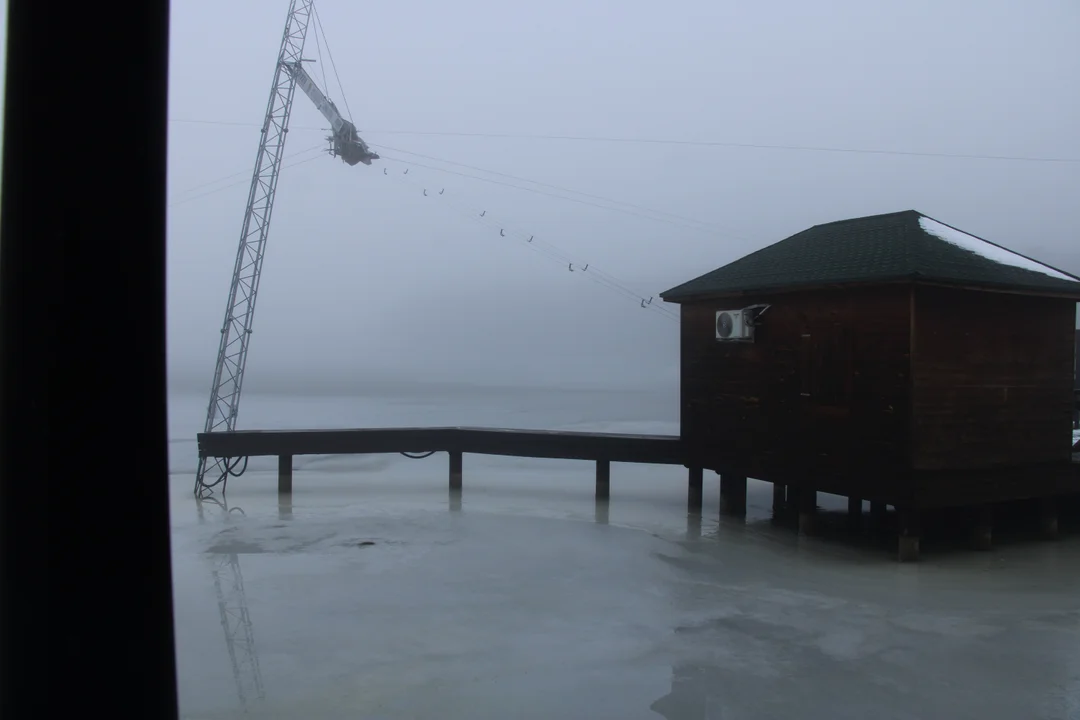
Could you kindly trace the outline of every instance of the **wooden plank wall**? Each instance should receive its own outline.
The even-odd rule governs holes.
[[[1074,352],[1074,389],[1080,389],[1080,329],[1075,329]]]
[[[1080,392],[1080,329],[1075,329],[1074,356],[1074,394],[1074,411],[1073,418],[1074,428],[1080,428],[1080,395],[1076,395]]]
[[[913,464],[916,469],[985,468],[1000,465],[1069,461],[1074,353],[1075,303],[1066,300],[933,287],[917,287],[914,296],[913,351]]]
[[[682,434],[687,454],[708,469],[740,471],[757,478],[794,483],[812,481],[817,488],[835,493],[876,488],[862,497],[895,496],[905,476],[908,454],[909,331],[910,289],[896,286],[741,297],[684,305],[681,344],[682,380]],[[715,311],[769,302],[753,344],[717,342],[714,331]]]

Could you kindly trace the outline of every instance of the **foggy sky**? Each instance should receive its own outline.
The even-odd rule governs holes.
[[[816,223],[911,208],[1072,272],[1080,273],[1076,202],[1080,194],[1080,165],[722,147],[413,135],[401,131],[586,135],[1080,159],[1080,52],[1075,44],[1080,8],[1074,0],[943,0],[739,3],[723,1],[550,0],[546,3],[317,1],[349,106],[362,136],[384,155],[437,164],[385,149],[385,145],[633,203],[712,224],[705,232],[416,167],[402,180],[403,164],[387,160],[351,168],[327,156],[283,170],[277,193],[248,366],[248,390],[302,377],[327,382],[385,377],[532,384],[669,382],[677,378],[677,325],[473,220],[463,207],[478,209],[616,277],[648,297]],[[169,360],[172,383],[208,391],[257,142],[288,0],[178,0],[172,10],[170,100],[168,279]],[[305,96],[297,93],[286,155],[323,144],[325,122]],[[339,107],[346,110],[323,47],[323,61],[307,67]],[[187,200],[224,184],[191,189],[235,173],[236,186]],[[305,57],[319,58],[310,32]]]

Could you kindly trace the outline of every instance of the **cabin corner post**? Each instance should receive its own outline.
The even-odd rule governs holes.
[[[870,514],[874,523],[879,526],[884,523],[888,514],[886,502],[875,501],[871,501],[870,506]]]
[[[690,466],[688,469],[688,511],[700,513],[703,506],[703,480],[704,472],[702,467],[698,466]]]
[[[814,534],[816,529],[817,513],[817,492],[814,488],[807,486],[800,487],[798,498],[798,534],[807,536]]]
[[[293,456],[288,454],[283,454],[278,456],[278,492],[279,496],[284,496],[291,497],[293,486]]]
[[[800,487],[798,485],[788,484],[786,490],[785,510],[789,512],[793,510],[797,510],[799,506]]]
[[[605,500],[610,498],[610,461],[605,459],[597,459],[596,464],[595,491],[595,498],[598,500]]]
[[[449,490],[461,490],[463,485],[463,454],[459,451],[449,451]]]
[[[974,520],[972,530],[972,536],[971,541],[974,549],[986,551],[992,549],[993,509],[992,504],[984,503],[973,508]]]
[[[773,482],[772,487],[772,510],[774,515],[779,515],[784,511],[787,500],[787,489],[785,485],[778,482]]]
[[[720,510],[722,514],[738,517],[745,517],[747,504],[747,476],[740,474],[722,473],[721,478],[721,491]]]
[[[920,523],[919,512],[913,508],[903,508],[898,513],[899,528],[898,533],[897,559],[901,562],[914,562],[918,560],[920,547]]]
[[[862,506],[862,498],[853,495],[848,497],[848,521],[851,526],[857,527],[861,524]]]
[[[1047,540],[1056,540],[1059,536],[1058,509],[1057,499],[1052,497],[1050,498],[1044,498],[1040,500],[1039,515],[1040,532],[1043,538]]]

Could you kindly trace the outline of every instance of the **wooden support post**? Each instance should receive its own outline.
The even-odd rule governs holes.
[[[862,498],[854,496],[849,496],[848,501],[848,521],[850,526],[857,527],[861,524],[862,506]]]
[[[899,523],[898,546],[898,562],[914,562],[918,560],[920,539],[919,516],[917,511],[912,509],[903,509],[898,514]]]
[[[700,512],[696,512],[687,514],[686,537],[687,540],[696,540],[701,538],[702,532],[702,516]]]
[[[609,516],[610,504],[609,500],[598,498],[595,503],[594,512],[594,519],[595,523],[605,525],[609,524]]]
[[[975,549],[980,550],[990,550],[992,546],[993,507],[989,504],[983,504],[974,508],[974,521],[972,537],[972,544]]]
[[[874,523],[879,525],[883,523],[887,515],[887,507],[886,503],[882,502],[871,501],[870,506],[870,513]]]
[[[734,496],[732,497],[733,513],[740,517],[745,517],[747,512],[748,481],[746,476],[739,476],[732,479],[733,485]]]
[[[688,511],[700,513],[703,505],[703,469],[700,467],[690,467],[688,470]]]
[[[1043,538],[1049,540],[1056,540],[1059,536],[1058,509],[1057,498],[1045,498],[1040,501],[1040,530]]]
[[[800,488],[796,485],[788,484],[785,489],[785,494],[782,512],[774,516],[774,520],[787,524],[793,521],[797,522],[798,513]]]
[[[285,521],[293,519],[293,508],[291,500],[291,496],[285,496],[279,501],[278,510],[278,516],[279,520]]]
[[[463,460],[461,452],[450,451],[449,456],[449,488],[452,490],[461,490],[463,485]]]
[[[731,475],[721,475],[721,485],[722,489],[726,488],[726,493],[721,498],[721,513],[739,517],[745,517],[746,513],[747,487],[747,476]]]
[[[774,482],[773,487],[772,509],[774,514],[778,514],[782,512],[786,503],[786,486],[782,484]]]
[[[597,500],[610,498],[610,461],[606,460],[596,460],[596,473],[595,496]]]
[[[281,455],[278,459],[278,495],[291,496],[292,492],[293,468],[293,457],[290,455]]]
[[[798,531],[800,535],[811,535],[815,532],[817,509],[817,491],[808,487],[801,487],[799,493]]]
[[[788,509],[798,508],[799,504],[800,487],[793,485],[788,485],[786,492],[786,500],[785,507]]]

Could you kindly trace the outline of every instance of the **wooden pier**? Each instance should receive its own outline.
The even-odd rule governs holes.
[[[704,468],[687,461],[680,436],[460,427],[421,428],[412,427],[311,430],[261,430],[201,433],[197,437],[200,458],[222,458],[233,468],[239,460],[254,457],[278,457],[278,494],[291,497],[293,486],[293,457],[302,455],[398,454],[422,459],[440,452],[448,455],[448,486],[451,491],[463,489],[463,455],[472,454],[595,461],[595,498],[603,501],[610,497],[611,463],[682,465],[687,468],[687,505],[690,512],[700,512],[703,504]],[[746,516],[747,476],[726,473],[721,479],[720,513]],[[784,499],[783,486],[778,486]]]
[[[311,430],[256,430],[198,434],[199,457],[227,459],[229,467],[249,457],[278,457],[278,493],[287,501],[293,492],[293,457],[302,455],[399,454],[420,459],[444,452],[448,457],[448,487],[451,492],[461,491],[464,484],[464,455],[473,454],[595,461],[595,499],[610,499],[612,462],[671,465],[687,467],[687,506],[690,513],[701,513],[705,468],[693,460],[680,436],[619,434],[464,427],[420,428],[415,427]],[[920,524],[918,508],[905,503],[871,497],[865,491],[847,495],[850,521],[861,524],[863,500],[870,500],[870,523],[881,527],[889,504],[895,507],[898,559],[915,560],[919,553]],[[772,508],[774,519],[791,518],[802,535],[816,533],[817,500],[819,488],[773,480]],[[1047,539],[1058,535],[1056,498],[1080,494],[1080,452],[1075,452],[1070,467],[1053,469],[1060,482],[1051,494],[1033,493],[1028,499],[1041,499],[1041,521]],[[973,549],[990,549],[993,523],[992,504],[967,502],[961,494],[940,505],[973,509],[972,528]],[[725,473],[720,475],[720,514],[745,517],[747,506],[747,474]]]
[[[232,459],[276,455],[279,459],[279,493],[290,494],[292,490],[292,457],[299,455],[397,454],[421,456],[444,452],[449,455],[449,487],[460,490],[463,482],[463,454],[474,454],[556,459],[590,460],[596,462],[596,497],[607,498],[610,492],[610,466],[611,462],[676,465],[684,464],[681,439],[677,436],[617,434],[489,428],[444,427],[440,428],[374,428],[331,430],[257,430],[198,434],[199,457]],[[702,473],[701,469],[690,469],[691,495],[700,507]]]

